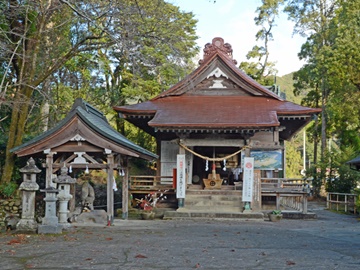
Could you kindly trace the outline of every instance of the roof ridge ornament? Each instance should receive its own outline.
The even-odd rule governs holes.
[[[224,39],[220,37],[217,37],[213,38],[212,43],[209,43],[205,44],[203,51],[204,52],[203,57],[204,58],[199,61],[200,66],[207,59],[210,57],[218,51],[219,51],[226,55],[236,65],[237,61],[233,58],[233,53],[232,46],[228,43],[224,43]]]

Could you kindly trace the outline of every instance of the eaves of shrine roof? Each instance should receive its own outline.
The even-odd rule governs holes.
[[[158,128],[165,127],[218,128],[240,128],[263,127],[275,127],[280,125],[278,117],[295,116],[308,116],[318,112],[321,110],[298,105],[294,103],[282,100],[265,97],[251,97],[225,96],[221,97],[215,96],[170,96],[166,98],[156,99],[134,105],[121,107],[121,113],[125,115],[148,115],[153,117],[148,123],[149,126]]]
[[[51,148],[56,147],[73,137],[76,132],[82,132],[81,127],[86,127],[86,133],[90,132],[101,141],[106,143],[107,148],[112,149],[121,149],[118,153],[125,153],[130,156],[139,157],[151,160],[157,158],[157,155],[137,145],[129,140],[124,136],[111,127],[103,113],[98,110],[82,99],[78,98],[75,101],[71,110],[64,119],[61,120],[57,125],[27,142],[10,150],[19,156],[27,155],[28,152],[36,153],[44,150],[43,146],[46,141],[51,141],[52,143]],[[81,122],[81,126],[79,126],[78,122]],[[73,126],[70,131],[69,126]],[[62,139],[56,140],[57,137]]]

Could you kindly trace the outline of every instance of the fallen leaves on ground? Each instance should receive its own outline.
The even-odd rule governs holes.
[[[147,256],[140,254],[138,254],[134,257],[137,258],[147,258]]]
[[[289,265],[295,265],[296,263],[292,261],[286,261],[286,264]]]
[[[18,235],[14,238],[10,240],[7,244],[8,245],[20,244],[28,242],[27,241],[27,236],[23,234],[20,234]]]

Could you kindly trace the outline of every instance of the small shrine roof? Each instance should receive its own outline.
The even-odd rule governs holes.
[[[60,121],[57,125],[29,141],[10,150],[19,156],[22,156],[42,152],[49,147],[49,142],[51,142],[50,148],[54,148],[72,139],[80,133],[84,133],[79,136],[86,136],[86,133],[91,132],[93,136],[101,138],[102,146],[106,145],[108,149],[112,149],[116,152],[125,153],[130,156],[141,157],[147,159],[156,159],[157,155],[137,145],[115,130],[111,127],[103,113],[83,100],[79,98],[75,100],[75,101],[70,111],[65,118]],[[86,126],[86,131],[82,130]],[[79,125],[79,121],[83,124]]]
[[[350,167],[360,171],[360,155],[355,158],[347,162],[346,163],[350,165]]]

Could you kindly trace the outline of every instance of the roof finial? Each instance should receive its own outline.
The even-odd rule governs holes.
[[[237,64],[237,61],[233,59],[233,54],[232,46],[228,43],[224,43],[224,39],[220,37],[215,37],[212,41],[212,43],[207,43],[204,48],[203,53],[204,51],[203,58],[199,62],[200,65],[208,58],[210,57],[217,52],[221,52],[227,56],[232,60],[235,65]]]

